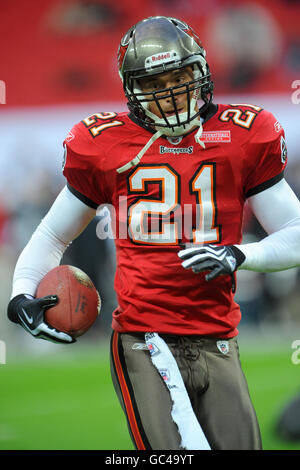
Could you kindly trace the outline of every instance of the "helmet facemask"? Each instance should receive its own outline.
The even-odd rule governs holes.
[[[208,105],[210,103],[212,94],[207,92],[210,85],[210,75],[207,64],[204,58],[200,56],[194,57],[193,63],[189,64],[184,64],[179,67],[174,67],[165,71],[182,69],[190,65],[192,66],[193,79],[182,84],[155,91],[146,92],[141,90],[139,79],[157,75],[153,74],[137,73],[132,76],[124,77],[124,89],[128,102],[129,109],[133,112],[140,122],[145,125],[152,126],[157,130],[161,129],[166,136],[176,136],[184,134],[199,124],[200,115]],[[162,110],[161,100],[171,98],[174,114],[169,116]],[[183,94],[186,95],[187,110],[183,112],[179,112],[176,102],[176,97]],[[161,117],[150,111],[149,107],[150,103],[155,103]],[[197,103],[201,98],[204,102],[202,106],[198,108]]]

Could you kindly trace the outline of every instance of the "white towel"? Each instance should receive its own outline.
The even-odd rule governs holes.
[[[181,375],[177,365],[177,363],[165,341],[156,333],[146,333],[145,338],[146,344],[150,353],[152,362],[162,377],[170,393],[173,404],[171,414],[174,422],[177,424],[179,433],[181,437],[181,448],[189,450],[210,450],[211,448],[195,415]]]

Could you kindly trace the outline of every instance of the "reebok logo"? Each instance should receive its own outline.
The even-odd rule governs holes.
[[[132,347],[133,350],[148,350],[148,348],[146,344],[144,343],[134,343]]]

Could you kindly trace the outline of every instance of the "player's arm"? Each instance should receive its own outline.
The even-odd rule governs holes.
[[[240,267],[244,269],[263,272],[273,272],[300,266],[300,203],[297,197],[291,188],[285,180],[281,180],[280,182],[268,189],[249,198],[249,204],[254,214],[268,235],[268,236],[258,242],[235,246],[244,253],[245,259]]]
[[[50,270],[59,265],[63,255],[70,242],[78,236],[95,216],[97,210],[80,201],[66,186],[58,196],[54,203],[33,234],[31,238],[19,257],[14,272],[11,298],[8,308],[8,316],[10,320],[21,325],[35,337],[66,343],[74,341],[70,336],[49,327],[44,321],[44,310],[57,304],[57,296],[48,296],[41,299],[34,299],[35,292],[40,281]]]
[[[232,275],[238,269],[244,269],[262,272],[274,272],[289,269],[300,265],[300,202],[287,182],[284,179],[271,187],[249,198],[249,204],[254,214],[268,235],[260,241],[243,245],[220,246],[208,245],[197,247],[192,247],[179,251],[178,256],[183,260],[182,264],[184,268],[191,269],[195,272],[208,271],[206,279],[211,280],[221,274]]]

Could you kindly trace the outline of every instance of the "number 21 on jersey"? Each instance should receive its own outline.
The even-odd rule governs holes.
[[[180,190],[181,186],[180,175],[170,166],[165,164],[159,165],[141,165],[128,176],[128,195],[138,195],[128,209],[128,231],[132,241],[139,244],[177,245],[182,237],[183,231],[186,238],[194,243],[216,243],[220,241],[220,227],[217,223],[217,217],[215,191],[215,163],[203,163],[189,181],[189,191],[195,198],[195,204],[180,204],[181,200]],[[149,190],[149,184],[155,184],[159,186],[158,196],[152,197]],[[192,206],[196,205],[196,226],[193,226],[192,217]]]

